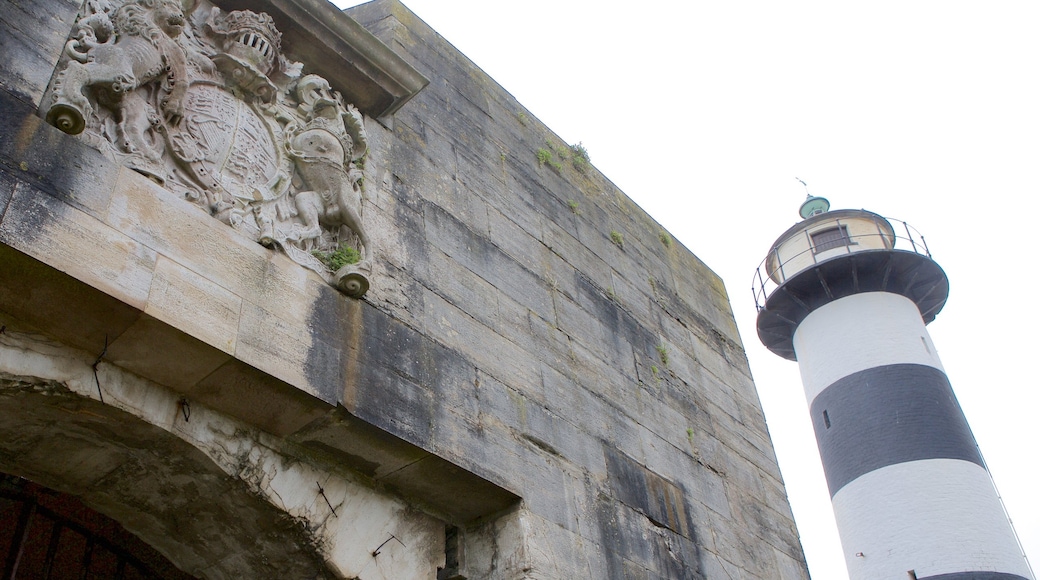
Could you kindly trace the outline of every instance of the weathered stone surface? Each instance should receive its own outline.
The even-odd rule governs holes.
[[[453,428],[439,422],[455,417],[453,444],[469,446],[459,457],[485,457],[488,445],[513,443],[516,453],[503,453],[492,460],[493,471],[532,474],[519,480],[523,490],[568,486],[566,473],[583,473],[595,483],[587,493],[613,496],[601,450],[579,443],[590,439],[667,472],[691,506],[704,501],[719,513],[731,514],[728,486],[755,496],[775,496],[776,470],[760,447],[768,438],[746,368],[724,290],[714,275],[674,240],[662,241],[662,229],[595,172],[584,176],[564,163],[560,172],[538,164],[534,153],[556,139],[526,111],[395,2],[375,2],[349,11],[433,81],[399,114],[395,122],[396,145],[381,158],[393,175],[392,190],[401,200],[421,197],[425,236],[409,244],[434,246],[428,265],[410,270],[425,292],[421,328],[472,361],[481,379],[477,417],[464,406],[449,414],[435,414],[434,434]],[[600,525],[579,511],[571,523],[567,504],[540,497],[527,500],[529,509],[557,525],[586,535]],[[682,577],[683,572],[653,563],[652,556],[633,556],[620,562],[594,565],[610,576]],[[716,561],[741,561],[740,543],[715,544],[693,516],[688,533]],[[562,557],[548,577],[584,576],[590,568],[588,559]],[[791,543],[764,529],[749,534],[785,553]],[[785,506],[773,518],[784,523],[786,539],[796,538]],[[773,573],[747,564],[752,577],[773,577]],[[611,231],[622,233],[624,248],[611,239]],[[537,299],[547,287],[551,307]],[[527,361],[538,361],[539,379]],[[738,478],[729,485],[727,468]]]
[[[180,567],[202,577],[432,578],[443,565],[470,579],[541,578],[804,578],[808,577],[765,424],[721,280],[593,168],[573,165],[573,151],[501,88],[396,0],[380,0],[349,10],[356,23],[316,0],[272,0],[249,5],[217,0],[218,7],[269,10],[284,34],[286,52],[346,91],[356,72],[378,84],[363,121],[369,154],[351,179],[374,253],[364,300],[347,298],[297,261],[256,243],[256,237],[205,215],[209,212],[34,117],[44,83],[23,73],[55,69],[74,14],[30,44],[20,32],[40,23],[19,7],[0,16],[0,40],[22,55],[13,68],[0,68],[0,150],[0,322],[18,332],[0,336],[1,412],[11,419],[0,439],[0,467],[82,496],[162,548]],[[373,118],[407,99],[362,52],[431,81],[392,117]],[[309,102],[293,82],[327,92],[325,85],[300,77],[279,88],[294,106]],[[325,191],[297,160],[285,165],[309,186],[292,185],[293,195]],[[68,13],[64,0],[34,0],[41,12]],[[538,162],[541,148],[550,148],[559,168]],[[175,531],[185,516],[195,518],[189,534]],[[74,418],[49,434],[58,412]],[[61,465],[47,459],[63,449],[71,458]],[[314,122],[296,109],[281,118]],[[292,202],[282,220],[306,205]],[[174,496],[170,510],[154,498]],[[45,404],[39,389],[58,393]],[[260,571],[263,556],[278,566]],[[243,525],[222,537],[229,522]]]
[[[123,302],[139,308],[147,304],[151,283],[151,274],[155,267],[158,256],[153,250],[135,242],[120,231],[108,227],[73,207],[23,184],[17,187],[0,224],[0,241],[104,291]],[[84,260],[84,248],[91,248],[91,261]]]
[[[106,293],[102,292],[4,244],[0,244],[0,286],[3,290],[1,311],[8,315],[15,311],[27,325],[46,330],[49,335],[68,344],[100,353],[107,342],[132,325],[140,315],[139,311]]]
[[[6,55],[0,61],[0,88],[11,91],[28,104],[39,104],[51,76],[54,64],[58,59],[81,3],[75,0],[58,0],[47,3],[46,10],[37,10],[38,6],[14,0],[4,0],[0,5],[0,26],[4,32],[0,36],[0,54]]]
[[[94,174],[95,182],[74,178],[68,187],[39,190],[3,171],[5,209],[0,225],[3,293],[1,310],[23,320],[68,344],[103,354],[105,359],[184,393],[190,405],[204,404],[270,433],[287,436],[328,414],[343,396],[344,374],[360,344],[351,320],[361,320],[366,309],[380,321],[387,318],[370,306],[346,302],[336,292],[292,262],[230,233],[220,223],[198,218],[198,211],[135,173],[115,168]],[[440,505],[451,497],[427,499],[430,509],[469,520],[517,501],[515,495],[490,491],[487,482],[467,473],[473,493],[487,493],[491,500],[458,510]],[[33,122],[29,143],[73,141],[45,125]],[[418,496],[416,489],[428,487],[428,478],[400,474],[391,487]],[[373,343],[376,354],[399,362],[404,344],[389,340],[390,349]],[[409,371],[429,385],[441,371],[420,365]],[[369,457],[385,461],[387,451],[380,445],[366,451]],[[82,151],[85,161],[105,162],[95,150]],[[383,435],[398,447],[412,448],[392,435]],[[83,247],[92,247],[92,262],[84,259]],[[5,160],[18,145],[8,141]],[[17,247],[36,253],[39,259],[22,253]],[[438,470],[450,467],[438,458]],[[384,382],[371,382],[372,393]],[[377,329],[372,335],[389,338]],[[3,111],[16,116],[18,108]],[[400,416],[411,418],[406,407]]]

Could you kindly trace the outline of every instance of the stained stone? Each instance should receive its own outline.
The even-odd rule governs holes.
[[[661,243],[662,228],[594,168],[541,165],[535,152],[549,144],[564,152],[569,148],[508,93],[397,0],[378,0],[341,12],[322,0],[91,0],[80,6],[67,0],[0,1],[0,182],[0,471],[76,497],[157,549],[186,574],[201,578],[526,579],[808,579],[807,568],[723,282],[679,242]]]

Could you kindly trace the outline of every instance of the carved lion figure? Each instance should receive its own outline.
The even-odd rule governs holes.
[[[186,17],[179,0],[131,0],[111,13],[99,12],[81,19],[73,36],[66,46],[66,53],[70,58],[67,67],[59,74],[47,115],[47,121],[69,134],[77,134],[83,131],[87,119],[100,107],[111,111],[115,125],[115,146],[124,153],[158,163],[161,155],[161,146],[152,129],[163,130],[165,124],[177,125],[182,117],[187,73],[185,52],[176,41],[186,27]]]

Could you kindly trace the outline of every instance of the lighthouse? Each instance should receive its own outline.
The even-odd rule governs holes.
[[[758,309],[757,330],[762,343],[775,354],[798,363],[851,580],[1034,580],[1033,576],[926,328],[945,304],[949,290],[948,277],[932,257],[923,237],[907,224],[864,210],[830,210],[827,199],[810,196],[799,208],[802,220],[778,237],[755,276],[754,291]]]

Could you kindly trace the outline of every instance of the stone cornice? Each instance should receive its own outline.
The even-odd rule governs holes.
[[[306,72],[326,77],[334,89],[342,93],[346,101],[354,104],[365,114],[374,117],[391,115],[429,83],[427,79],[366,29],[326,0],[215,0],[214,4],[225,10],[249,10],[269,13],[282,33],[283,47],[289,58],[304,63]]]

